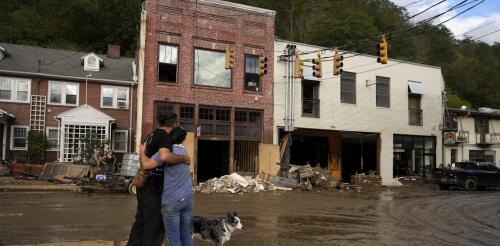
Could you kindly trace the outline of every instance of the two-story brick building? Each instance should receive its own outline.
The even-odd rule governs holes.
[[[349,182],[353,175],[374,173],[380,176],[385,184],[391,184],[393,177],[412,176],[430,177],[432,169],[442,162],[441,153],[442,93],[444,89],[444,83],[440,68],[436,67],[391,59],[385,66],[377,62],[377,57],[363,54],[349,53],[344,60],[343,74],[333,76],[332,50],[312,45],[291,42],[284,40],[277,40],[275,44],[274,89],[274,108],[275,128],[274,143],[278,144],[291,135],[289,154],[285,154],[285,162],[298,165],[317,164],[331,171],[335,179]],[[304,61],[304,77],[287,80],[287,77],[293,76],[293,64],[291,72],[283,58],[291,45],[300,53],[307,53],[299,57]],[[323,57],[321,78],[314,77],[311,60],[317,58],[318,54]]]
[[[0,149],[2,159],[11,159],[21,162],[26,160],[27,136],[29,129],[45,132],[49,145],[45,160],[72,162],[79,150],[78,138],[88,133],[94,133],[102,139],[111,140],[111,148],[118,153],[125,153],[131,150],[136,85],[134,59],[121,57],[119,47],[110,45],[108,55],[99,55],[88,53],[0,43]]]
[[[256,173],[258,165],[258,146],[260,142],[271,143],[273,134],[273,86],[274,18],[274,11],[217,0],[148,0],[145,7],[146,21],[144,51],[143,111],[138,118],[143,134],[150,132],[156,127],[155,119],[160,112],[173,111],[179,114],[179,124],[189,131],[194,132],[195,159],[194,176],[199,181],[237,171],[244,173]],[[226,48],[234,52],[234,69],[225,69],[225,56]],[[267,74],[259,75],[259,57],[267,57],[269,66]]]

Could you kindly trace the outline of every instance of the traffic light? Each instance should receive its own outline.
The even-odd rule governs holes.
[[[339,54],[338,55],[338,51],[335,51],[333,62],[334,67],[333,68],[333,74],[336,75],[340,75],[343,71],[342,66],[343,68],[343,56]]]
[[[225,69],[230,69],[234,68],[235,61],[234,51],[233,51],[228,48],[226,48],[225,59]]]
[[[302,78],[303,76],[303,67],[302,69],[303,62],[299,57],[297,54],[294,63],[294,77],[297,78]]]
[[[267,57],[261,56],[259,58],[259,75],[262,75],[267,73],[268,65],[268,61]]]
[[[322,71],[321,56],[319,52],[316,59],[315,57],[312,61],[313,65],[313,76],[319,78],[323,77],[322,76]]]
[[[387,64],[388,56],[388,45],[384,34],[381,41],[377,46],[378,51],[377,52],[378,55],[377,62],[383,64]]]

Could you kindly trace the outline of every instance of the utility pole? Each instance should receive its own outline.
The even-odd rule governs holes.
[[[286,65],[285,80],[285,123],[285,131],[293,131],[294,111],[294,94],[295,92],[294,87],[295,79],[294,75],[295,71],[294,61],[295,61],[296,50],[296,46],[288,44],[285,50],[285,61]]]

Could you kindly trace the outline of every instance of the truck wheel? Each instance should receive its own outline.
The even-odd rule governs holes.
[[[465,185],[465,189],[468,191],[474,191],[478,189],[478,185],[476,180],[471,178],[470,178],[466,180]]]
[[[137,188],[131,181],[128,186],[128,190],[129,194],[134,195],[136,195],[137,192]]]
[[[449,190],[449,185],[441,184],[439,184],[440,191],[441,190]]]

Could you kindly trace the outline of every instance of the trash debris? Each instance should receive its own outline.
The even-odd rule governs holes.
[[[236,173],[232,173],[231,175],[226,175],[218,178],[214,178],[209,180],[205,182],[199,183],[199,185],[193,188],[196,192],[207,193],[227,193],[227,192],[235,194],[238,193],[255,193],[263,191],[271,191],[276,190],[276,186],[270,182],[265,181],[258,177],[242,176]]]
[[[322,168],[318,165],[314,167],[312,167],[309,165],[300,166],[288,164],[281,164],[281,168],[279,174],[279,176],[275,177],[274,182],[277,185],[285,187],[294,188],[298,188],[309,191],[321,189],[330,189],[336,186],[336,183],[332,179],[329,171]]]

